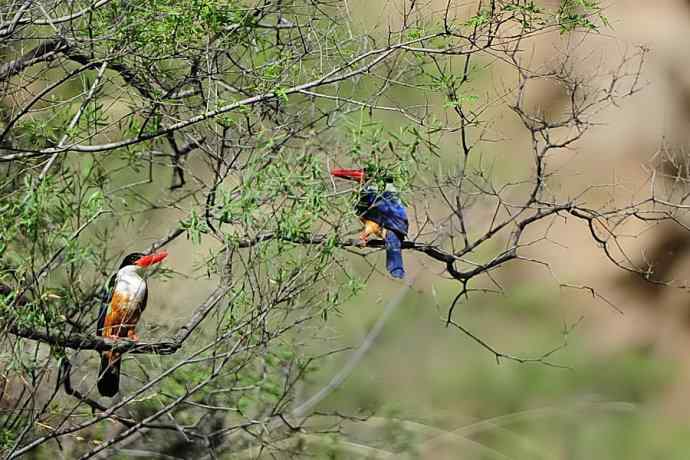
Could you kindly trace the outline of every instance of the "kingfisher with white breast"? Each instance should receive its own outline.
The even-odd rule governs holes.
[[[132,253],[125,257],[113,281],[109,300],[101,306],[98,318],[96,335],[115,340],[126,338],[138,342],[138,337],[135,332],[135,328],[146,306],[148,295],[147,282],[141,275],[145,269],[163,260],[168,254],[164,251],[152,254]],[[121,361],[121,354],[109,351],[101,354],[100,368],[97,385],[100,394],[112,398],[119,390],[119,384]]]

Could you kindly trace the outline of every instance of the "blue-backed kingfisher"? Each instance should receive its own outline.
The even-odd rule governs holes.
[[[361,220],[364,224],[364,230],[360,233],[360,238],[365,246],[370,235],[376,235],[384,240],[386,251],[386,266],[392,277],[403,278],[405,274],[402,256],[402,244],[407,234],[409,225],[406,210],[399,198],[392,183],[388,181],[385,189],[382,193],[373,185],[367,185],[362,188],[356,208]],[[367,179],[365,170],[359,169],[336,168],[331,171],[332,176],[355,181],[363,185]]]

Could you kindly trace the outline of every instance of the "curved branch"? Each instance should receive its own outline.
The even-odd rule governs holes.
[[[246,98],[183,120],[169,126],[150,133],[143,133],[138,136],[110,143],[93,145],[74,144],[62,147],[52,147],[36,151],[28,150],[21,150],[16,153],[0,157],[0,161],[9,161],[69,151],[87,153],[94,153],[113,150],[154,139],[226,113],[248,106],[290,95],[297,94],[309,89],[344,81],[368,72],[386,59],[390,55],[402,49],[407,45],[434,38],[443,35],[443,33],[436,33],[409,41],[365,52],[342,65],[314,80],[288,88],[280,93],[272,91]],[[345,71],[368,58],[374,58],[369,62],[348,72]]]

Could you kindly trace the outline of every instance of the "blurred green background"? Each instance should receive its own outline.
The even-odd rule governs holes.
[[[445,327],[435,304],[447,305],[452,299],[452,289],[440,286],[436,299],[425,289],[409,292],[402,304],[394,311],[380,336],[345,384],[321,405],[322,410],[336,410],[342,413],[376,414],[369,421],[345,425],[346,438],[352,442],[392,453],[391,459],[403,453],[411,458],[515,459],[539,459],[686,458],[690,425],[681,417],[671,418],[663,409],[664,399],[678,377],[677,366],[670,358],[657,355],[652,344],[640,344],[605,350],[595,346],[588,316],[570,333],[566,347],[552,356],[549,361],[568,368],[550,367],[540,363],[520,364],[505,359],[497,363],[493,355],[455,329]],[[556,297],[540,294],[538,285],[520,286],[503,298],[473,301],[459,308],[455,318],[501,351],[525,357],[537,356],[563,343],[564,305]],[[343,315],[330,323],[344,344],[358,344],[386,305],[380,297],[370,293],[378,287],[372,283],[370,292],[343,309]],[[349,356],[341,353],[319,370],[324,383],[340,369]],[[379,452],[365,452],[335,443],[344,458],[387,457]]]

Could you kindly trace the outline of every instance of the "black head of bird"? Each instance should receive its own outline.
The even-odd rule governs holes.
[[[167,251],[159,251],[159,252],[147,255],[139,252],[132,253],[126,256],[123,260],[120,266],[120,270],[121,269],[127,266],[133,266],[143,268],[148,267],[157,263],[165,259],[168,255]]]

